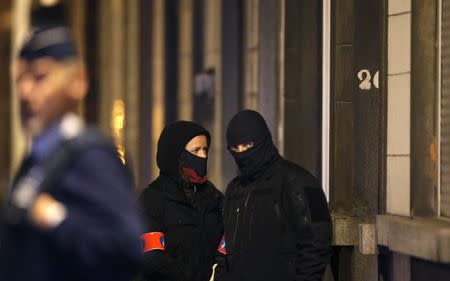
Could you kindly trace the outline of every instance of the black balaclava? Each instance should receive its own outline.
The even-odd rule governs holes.
[[[266,169],[271,163],[279,157],[278,151],[273,142],[270,131],[263,117],[258,112],[251,110],[245,110],[236,114],[229,123],[226,134],[228,146],[230,152],[234,158],[239,168],[241,176],[245,179],[251,180]],[[240,144],[246,144],[251,142],[255,143],[253,147],[243,152],[238,153],[231,150],[230,147]]]
[[[181,168],[184,174],[188,178],[191,183],[197,183],[201,184],[207,180],[206,173],[207,175],[207,158],[200,157],[191,153],[185,149],[180,156],[180,160]]]
[[[162,132],[158,141],[157,156],[157,164],[160,170],[160,173],[168,176],[178,181],[183,178],[180,172],[184,171],[184,173],[192,183],[201,183],[206,181],[206,168],[207,158],[202,158],[192,154],[185,149],[185,147],[190,140],[197,136],[202,135],[206,136],[209,147],[211,137],[208,131],[200,125],[189,121],[178,121],[166,126]]]

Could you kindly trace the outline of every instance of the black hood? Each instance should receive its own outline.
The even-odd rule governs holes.
[[[275,160],[279,158],[279,153],[273,142],[270,131],[263,117],[258,112],[251,110],[245,110],[236,114],[229,123],[226,134],[227,138],[228,147],[239,168],[241,177],[251,180],[257,176],[262,172]],[[238,153],[231,150],[230,147],[242,144],[246,144],[251,142],[255,143],[253,147],[243,152]]]
[[[209,132],[199,124],[188,121],[177,121],[166,126],[163,130],[158,141],[157,154],[157,164],[160,170],[160,173],[177,179],[180,175],[180,157],[185,148],[186,144],[192,139],[197,136],[202,135],[206,136],[209,147],[211,138]]]

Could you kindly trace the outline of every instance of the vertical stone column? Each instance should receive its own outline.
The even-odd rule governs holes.
[[[10,137],[11,141],[11,171],[14,172],[20,163],[27,145],[27,141],[24,136],[20,123],[18,101],[12,76],[11,83],[12,87],[10,104],[11,114],[11,133]],[[11,59],[13,61],[17,54],[18,50],[24,39],[28,31],[30,18],[31,0],[17,0],[13,1],[12,12],[12,22]]]
[[[138,147],[140,124],[139,126],[140,86],[139,82],[140,52],[139,30],[140,18],[140,2],[136,0],[125,1],[115,0],[101,0],[99,9],[100,15],[99,29],[100,33],[99,47],[100,71],[100,119],[99,117],[101,127],[112,135],[116,143],[119,153],[125,162],[132,170],[136,181],[140,176]]]
[[[321,16],[320,1],[292,0],[285,0],[284,30],[283,39],[284,44],[283,83],[283,121],[284,156],[288,159],[300,164],[316,176],[320,177],[321,157],[321,57]]]
[[[152,180],[152,162],[153,164],[152,152],[154,148],[152,145],[152,105],[153,69],[152,60],[153,40],[153,25],[154,21],[153,17],[148,15],[153,15],[153,1],[142,0],[140,3],[140,28],[139,32],[140,36],[140,46],[139,55],[140,63],[139,67],[140,75],[140,84],[139,118],[139,142],[138,146],[139,152],[139,170],[137,184],[139,188],[143,188]]]
[[[411,73],[409,82],[411,89],[410,97],[411,111],[403,111],[410,114],[410,174],[410,179],[411,205],[411,216],[433,217],[439,214],[440,194],[438,174],[437,140],[438,134],[438,105],[438,95],[439,91],[437,67],[438,59],[437,47],[438,37],[437,38],[438,0],[431,3],[424,3],[423,1],[411,0],[411,12],[408,16],[408,22],[402,21],[404,28],[410,27],[410,52],[411,56],[409,61]],[[406,60],[406,54],[398,52],[400,56]],[[446,211],[444,215],[449,216],[450,212]],[[409,121],[409,116],[404,118]]]
[[[84,62],[86,57],[85,54],[86,39],[85,32],[85,15],[86,5],[85,0],[71,0],[66,2],[67,8],[68,13],[69,11],[69,26],[70,24],[72,34],[75,39],[77,47],[78,52],[80,52],[81,57]],[[85,109],[83,103],[80,103],[79,108],[78,108],[80,116],[84,116]]]
[[[152,72],[152,104],[151,108],[152,116],[152,132],[151,143],[152,147],[151,152],[152,165],[151,170],[154,177],[158,174],[158,169],[156,163],[156,154],[157,142],[164,125],[164,118],[165,112],[164,108],[165,74],[164,58],[165,56],[165,12],[165,0],[154,0],[153,5],[152,18],[153,16],[152,37],[153,47],[151,56]]]
[[[279,82],[281,69],[279,48],[281,27],[282,26],[281,17],[282,6],[285,1],[267,0],[245,0],[243,5],[244,11],[243,61],[244,91],[243,107],[253,109],[259,111],[264,117],[272,133],[275,142],[280,145],[279,126],[279,89]]]
[[[178,64],[179,62],[178,75],[179,80],[178,87],[178,118],[184,120],[191,120],[192,116],[193,102],[192,104],[193,78],[193,41],[192,43],[193,35],[193,0],[180,0],[179,5],[179,41]]]
[[[274,139],[275,143],[279,143],[278,120],[279,85],[278,84],[280,71],[281,67],[279,61],[279,36],[281,13],[280,15],[282,1],[276,0],[260,0],[259,5],[259,10],[255,11],[259,14],[259,29],[258,68],[258,93],[259,99],[258,103],[259,111],[263,114]]]
[[[140,158],[141,156],[138,149],[140,140],[140,126],[139,122],[140,110],[140,38],[139,30],[140,26],[140,0],[128,0],[126,3],[126,23],[125,27],[126,33],[125,38],[126,46],[124,51],[124,55],[126,59],[125,66],[126,71],[124,76],[125,82],[125,90],[124,94],[125,100],[125,107],[126,115],[125,126],[124,143],[130,157],[127,158],[134,175],[137,183],[141,183],[141,178],[139,165],[141,164]]]
[[[214,114],[213,128],[211,128],[212,138],[212,144],[210,152],[210,164],[209,175],[214,182],[221,183],[222,179],[221,168],[222,170],[222,150],[221,150],[223,143],[221,135],[222,129],[222,83],[221,79],[222,75],[222,59],[221,55],[222,31],[222,0],[209,0],[204,2],[205,6],[204,13],[205,20],[204,23],[204,47],[205,52],[204,55],[204,69],[208,69],[211,68],[215,70],[215,83],[214,87],[215,91]]]
[[[109,33],[110,33],[109,28],[109,5],[110,1],[106,0],[101,0],[99,6],[98,24],[99,26],[98,30],[101,30],[100,34],[98,34],[99,38],[98,48],[97,50],[98,54],[99,72],[99,100],[98,98],[100,104],[99,109],[99,119],[98,117],[99,124],[105,131],[109,131],[110,118],[109,113],[110,113],[111,103],[108,96],[111,90],[111,86],[109,82],[109,69],[111,68],[110,51],[111,41]]]
[[[9,71],[11,48],[11,41],[12,35],[11,31],[12,25],[12,1],[0,1],[0,53],[7,54],[0,57],[0,67],[1,71],[0,80],[0,133],[2,137],[0,139],[0,155],[3,155],[2,160],[0,163],[0,201],[6,193],[10,177],[11,155],[11,146],[12,140],[10,139],[11,127],[10,102],[11,104],[11,76]]]
[[[140,32],[140,0],[125,1],[117,0],[100,0],[99,5],[99,42],[98,55],[100,64],[99,71],[100,80],[99,85],[99,116],[99,125],[114,138],[119,153],[126,164],[130,167],[137,182],[141,183],[140,178],[141,173],[139,148],[140,126],[139,120],[141,106],[140,101]]]
[[[67,2],[68,13],[70,11],[69,17],[70,23],[72,30],[73,35],[75,38],[77,44],[77,48],[81,54],[82,58],[85,59],[85,23],[86,19],[85,16],[86,4],[85,0],[71,0]]]
[[[244,55],[244,98],[243,107],[256,110],[259,110],[259,56],[260,35],[259,30],[259,12],[260,0],[245,0],[244,5],[244,45],[243,49]]]
[[[226,130],[228,123],[240,108],[240,103],[242,92],[243,69],[242,64],[243,24],[243,6],[241,0],[227,0],[222,2],[222,78],[222,127],[221,138],[224,142],[221,148],[222,162],[222,183],[216,183],[221,190],[225,191],[227,184],[237,175],[237,167],[233,158],[226,147]]]
[[[101,0],[100,5],[100,22],[99,26],[100,34],[99,54],[100,64],[100,100],[101,104],[100,111],[100,125],[107,131],[112,131],[113,127],[113,121],[112,112],[115,101],[123,100],[124,89],[125,90],[123,69],[124,63],[124,44],[125,40],[124,29],[124,18],[125,12],[121,0]]]

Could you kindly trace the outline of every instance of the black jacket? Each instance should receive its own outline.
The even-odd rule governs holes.
[[[227,189],[224,206],[224,219],[227,255],[219,255],[219,260],[214,280],[223,281],[253,280],[258,281],[287,280],[303,280],[320,281],[330,257],[332,232],[330,217],[326,199],[319,183],[309,172],[295,164],[280,157],[276,160],[254,180],[248,183],[244,182],[238,177],[231,182]]]
[[[145,221],[145,233],[153,233],[158,232],[163,233],[165,242],[165,250],[156,249],[145,252],[145,266],[143,275],[145,280],[198,281],[206,281],[210,278],[217,249],[223,232],[222,209],[222,201],[223,195],[209,182],[198,185],[193,193],[193,202],[189,200],[183,188],[172,177],[161,175],[144,190],[140,197],[142,211]]]

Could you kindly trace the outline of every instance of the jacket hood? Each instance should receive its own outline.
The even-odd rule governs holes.
[[[234,158],[239,169],[242,180],[251,181],[267,169],[268,166],[279,157],[278,151],[273,142],[270,131],[263,117],[258,112],[251,110],[243,110],[236,114],[229,123],[226,133],[229,151]],[[243,152],[236,152],[231,150],[231,146],[253,142],[254,146]]]
[[[202,135],[206,136],[209,147],[211,138],[209,133],[205,128],[198,124],[190,121],[177,121],[166,126],[163,130],[158,141],[156,158],[158,167],[160,169],[160,173],[175,178],[179,178],[180,174],[180,157],[185,148],[186,144],[192,139],[197,136]]]

